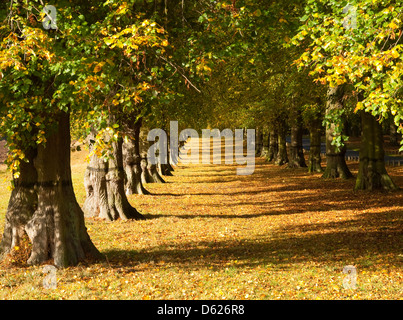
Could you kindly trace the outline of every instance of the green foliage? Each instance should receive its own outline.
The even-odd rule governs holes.
[[[57,1],[57,31],[45,31],[41,22],[44,15],[42,1],[30,1],[12,2],[13,6],[9,10],[4,4],[1,18],[4,23],[0,30],[0,68],[1,72],[0,91],[0,119],[1,123],[0,134],[7,137],[8,145],[10,151],[8,163],[13,171],[17,172],[19,161],[25,160],[24,154],[27,148],[46,143],[46,138],[52,131],[54,115],[60,111],[70,112],[74,120],[74,133],[81,137],[87,135],[91,127],[98,131],[96,152],[105,155],[106,142],[111,138],[116,139],[120,133],[120,121],[130,114],[143,115],[150,113],[151,106],[158,98],[159,102],[169,99],[173,92],[166,80],[176,74],[175,64],[169,61],[172,56],[167,52],[175,50],[170,44],[166,30],[144,12],[135,10],[137,1],[94,1],[90,3],[77,1]]]
[[[393,115],[395,123],[403,133],[402,119],[403,115],[402,100],[402,41],[402,23],[401,16],[403,8],[399,1],[390,0],[386,1],[371,0],[361,1],[350,1],[350,9],[347,13],[347,1],[315,1],[309,0],[305,9],[305,15],[300,19],[304,24],[292,41],[294,45],[303,47],[305,50],[296,62],[300,68],[308,68],[317,81],[332,87],[343,84],[352,84],[355,98],[355,111],[363,110],[375,116],[381,121]]]
[[[210,126],[222,128],[227,127],[256,127],[279,126],[286,122],[291,110],[306,104],[315,104],[319,96],[323,95],[323,91],[315,84],[310,81],[307,72],[298,72],[291,63],[300,55],[299,48],[290,46],[290,39],[296,34],[300,23],[299,18],[302,13],[304,1],[235,1],[218,1],[212,13],[201,16],[200,20],[207,24],[207,34],[213,35],[205,38],[217,60],[209,81],[202,89],[206,93],[203,97],[202,105],[207,105],[204,109],[209,115],[208,121]]]

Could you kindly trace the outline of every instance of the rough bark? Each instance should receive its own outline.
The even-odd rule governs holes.
[[[169,161],[169,165],[171,169],[171,171],[172,171],[176,170],[173,168],[177,167],[178,163],[178,159],[176,156],[176,159],[170,151],[169,149],[168,157]]]
[[[335,135],[335,125],[331,124],[326,127],[326,157],[327,163],[326,168],[323,175],[323,178],[342,178],[347,179],[353,177],[347,165],[345,160],[346,146],[338,148],[332,144],[333,139]],[[326,114],[328,115],[332,113],[335,109],[343,109],[343,104],[344,90],[342,86],[338,86],[333,88],[329,88],[328,93],[326,109]]]
[[[370,114],[365,112],[361,112],[362,129],[362,133],[360,151],[360,159],[358,176],[357,176],[355,188],[357,190],[374,190],[378,189],[392,191],[398,189],[387,173],[385,166],[384,156],[382,127],[376,119]]]
[[[112,155],[107,162],[95,154],[91,156],[90,161],[85,174],[84,183],[87,197],[84,204],[83,208],[86,216],[91,217],[96,217],[110,221],[120,219],[124,220],[131,219],[143,219],[144,217],[134,208],[130,204],[126,196],[124,186],[125,178],[125,174],[123,166],[122,149],[122,141],[112,142]],[[92,144],[90,144],[90,151],[92,151]]]
[[[280,130],[280,131],[278,134],[278,149],[277,156],[274,164],[281,165],[288,163],[288,159],[286,141],[286,134],[285,130]]]
[[[333,153],[328,152],[326,155],[327,161],[327,165],[324,172],[322,177],[325,178],[330,178],[332,179],[337,178],[348,179],[352,177],[352,175],[348,168],[346,163],[345,160],[345,150],[343,147],[344,151]]]
[[[26,235],[25,227],[32,217],[38,206],[38,196],[35,187],[37,183],[37,172],[33,162],[37,154],[37,149],[31,149],[25,154],[29,162],[21,162],[20,167],[20,175],[18,179],[14,179],[14,187],[11,194],[6,215],[4,231],[0,247],[0,254],[2,260],[13,251],[13,248],[22,244]]]
[[[298,113],[292,124],[291,129],[291,141],[289,151],[289,157],[288,168],[296,168],[307,167],[304,156],[302,140],[303,136],[303,129],[301,125],[302,121],[300,113]]]
[[[143,185],[141,179],[142,170],[141,167],[141,158],[139,138],[140,131],[141,125],[141,118],[137,122],[133,121],[134,122],[126,124],[126,129],[128,133],[133,139],[129,139],[123,143],[123,158],[124,170],[126,175],[125,186],[125,191],[127,195],[136,194],[140,194],[145,195],[150,193]]]
[[[267,158],[269,151],[269,145],[270,133],[263,133],[262,140],[262,144],[261,157],[265,157]]]
[[[22,240],[27,235],[31,244],[31,250],[27,264],[40,264],[51,259],[56,266],[63,267],[75,265],[84,260],[90,258],[100,259],[102,256],[92,243],[85,227],[83,212],[77,202],[74,194],[71,176],[70,159],[70,136],[69,115],[61,112],[56,118],[59,127],[48,138],[45,146],[40,146],[27,152],[29,163],[22,163],[19,178],[15,180],[15,188],[12,192],[7,212],[4,232],[0,248],[2,258],[6,257]]]
[[[161,163],[159,160],[158,165],[158,171],[161,175],[168,176],[173,176],[172,171],[171,173],[171,168],[168,163]]]
[[[393,121],[392,119],[389,128],[389,143],[393,146],[398,146],[400,145],[399,140],[399,134],[397,130],[397,126],[393,123]]]
[[[150,194],[150,192],[143,186],[141,178],[142,171],[141,166],[141,156],[134,151],[136,142],[132,140],[123,143],[124,170],[126,175],[125,186],[125,191],[127,195],[135,194],[139,194],[144,195]]]
[[[142,172],[141,173],[141,181],[143,185],[149,183],[153,183],[152,177],[151,177],[147,167],[148,167],[148,163],[147,159],[142,157],[141,160],[140,164]]]
[[[269,134],[268,140],[269,145],[268,148],[268,152],[266,157],[269,162],[276,161],[278,153],[278,137],[277,133],[273,130],[271,130]]]
[[[320,119],[316,119],[311,121],[310,128],[309,127],[310,133],[310,148],[308,162],[308,169],[309,173],[313,173],[317,172],[318,173],[323,172],[323,169],[321,165],[321,125],[322,121]]]
[[[173,169],[169,162],[170,160],[169,151],[169,147],[168,140],[169,142],[169,137],[167,137],[167,140],[163,147],[166,149],[167,159],[167,163],[161,163],[161,161],[158,162],[158,170],[161,175],[168,176],[173,176],[172,172],[170,172],[174,170]],[[167,132],[167,130],[164,131]]]
[[[262,129],[258,127],[259,128],[256,128],[255,136],[256,142],[256,146],[255,154],[258,158],[259,157],[262,155],[263,143],[263,133]]]
[[[152,142],[147,141],[147,131],[145,127],[140,130],[140,140],[139,138],[140,144],[141,155],[142,161],[141,159],[142,179],[142,183],[165,183],[164,179],[160,175],[157,170],[157,164],[152,164],[147,161],[147,152],[149,148],[152,144]]]
[[[168,142],[168,160],[167,167],[168,169],[171,173],[173,176],[172,172],[175,171],[172,165],[172,161],[170,153],[170,146]],[[169,142],[169,138],[168,136],[168,140]]]
[[[165,180],[162,178],[157,169],[157,164],[153,164],[149,162],[147,164],[147,170],[149,174],[150,179],[149,179],[148,183],[165,183]]]

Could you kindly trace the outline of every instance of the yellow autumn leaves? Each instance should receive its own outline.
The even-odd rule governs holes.
[[[161,38],[156,34],[164,34],[165,32],[164,28],[158,26],[155,22],[151,22],[147,19],[142,21],[141,25],[132,25],[116,33],[116,27],[113,35],[108,36],[108,30],[104,29],[100,33],[106,37],[103,39],[104,43],[112,49],[116,47],[120,49],[125,48],[125,52],[131,52],[134,50],[136,51],[145,46],[152,46],[167,47],[169,44],[167,38]]]
[[[105,62],[104,61],[97,63],[97,64],[94,69],[93,72],[96,73],[97,73],[102,70],[102,68],[105,64]]]
[[[46,33],[39,29],[26,26],[25,28],[21,30],[22,34],[22,39],[18,39],[15,34],[10,33],[10,35],[4,38],[0,45],[0,70],[4,70],[12,66],[16,70],[26,70],[25,64],[24,62],[29,60],[31,56],[49,61],[50,62],[54,62],[55,56],[51,50],[51,46],[53,42],[53,39],[49,37]]]
[[[367,81],[365,79],[361,79],[365,73],[376,71],[377,72],[383,72],[387,69],[396,72],[396,67],[397,59],[401,57],[402,45],[397,45],[388,50],[374,53],[372,56],[367,56],[362,52],[358,51],[350,52],[346,51],[337,56],[327,57],[325,66],[325,58],[321,52],[304,52],[295,63],[300,68],[312,63],[316,64],[316,65],[309,74],[316,76],[316,81],[333,86],[349,82]],[[398,75],[394,76],[392,75],[397,80]]]

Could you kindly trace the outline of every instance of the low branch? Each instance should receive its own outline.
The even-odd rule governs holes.
[[[174,69],[175,67],[175,72],[179,72],[179,73],[194,89],[199,93],[201,93],[201,90],[200,90],[185,76],[183,72],[180,71],[179,67],[174,64],[165,58],[166,57],[159,56],[159,58],[160,58],[171,65]]]

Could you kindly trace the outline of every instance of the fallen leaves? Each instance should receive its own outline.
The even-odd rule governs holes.
[[[402,212],[399,203],[403,203],[403,193],[352,193],[354,181],[323,181],[319,175],[309,175],[303,170],[287,170],[258,160],[254,176],[235,176],[235,166],[190,165],[176,169],[173,177],[165,177],[169,183],[145,185],[154,195],[135,195],[128,197],[132,204],[149,219],[142,221],[117,221],[110,223],[95,219],[86,219],[88,231],[94,243],[108,258],[107,262],[57,270],[57,290],[43,290],[41,267],[19,268],[5,268],[0,274],[0,298],[59,299],[400,299],[403,280],[401,249]],[[81,159],[76,151],[73,161],[75,187],[78,199],[84,199],[82,183],[85,165],[77,165]],[[343,266],[352,264],[357,267],[357,290],[346,290],[343,286]],[[389,171],[398,184],[402,185],[402,168],[394,167]]]

